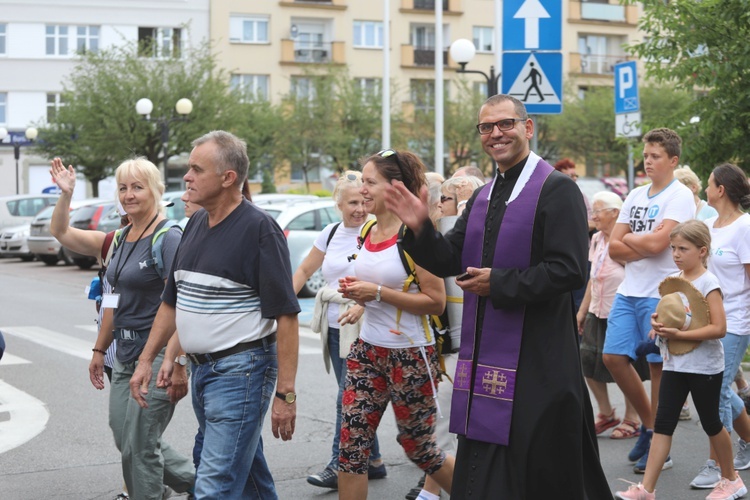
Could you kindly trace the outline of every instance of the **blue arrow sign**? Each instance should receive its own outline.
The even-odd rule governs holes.
[[[544,50],[558,51],[562,49],[562,0],[504,0],[503,5],[503,51]]]
[[[617,114],[638,112],[640,110],[637,74],[637,67],[635,61],[629,61],[614,65],[615,101],[615,113]]]
[[[515,97],[523,102],[529,114],[558,114],[562,112],[562,54],[558,52],[515,52],[503,54],[503,66],[502,93]]]

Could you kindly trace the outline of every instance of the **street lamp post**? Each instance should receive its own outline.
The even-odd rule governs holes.
[[[456,73],[471,73],[483,75],[487,82],[487,98],[499,94],[498,83],[501,73],[496,74],[494,66],[491,66],[489,75],[479,70],[467,70],[466,66],[474,57],[476,53],[476,49],[473,43],[467,39],[457,39],[450,46],[450,57],[459,64],[460,68]]]
[[[168,154],[169,131],[170,124],[177,121],[183,121],[187,120],[187,116],[192,112],[193,106],[192,102],[186,98],[182,98],[178,100],[175,106],[175,110],[177,114],[169,117],[164,117],[152,118],[150,115],[153,109],[153,104],[151,100],[147,98],[140,98],[136,104],[136,112],[144,117],[145,121],[155,121],[160,128],[161,140],[163,151],[163,159],[164,177],[166,181],[168,173],[167,169],[169,153]]]
[[[15,180],[16,194],[20,194],[19,181],[19,170],[20,148],[24,143],[16,141],[15,136],[12,136],[10,145],[14,148],[15,168]],[[28,127],[25,132],[25,137],[29,142],[33,142],[36,138],[38,134],[38,130],[33,127]],[[9,134],[8,130],[4,128],[0,128],[0,142],[4,141]]]

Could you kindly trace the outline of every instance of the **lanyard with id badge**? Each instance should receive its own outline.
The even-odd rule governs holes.
[[[115,292],[120,275],[126,263],[132,254],[138,242],[142,239],[144,234],[151,226],[159,215],[157,212],[148,225],[142,232],[132,246],[122,262],[118,259],[112,284],[112,288],[110,293],[104,293],[102,296],[102,300],[101,307],[106,308],[111,308],[115,309],[119,307],[120,294]],[[126,235],[122,236],[124,241]]]

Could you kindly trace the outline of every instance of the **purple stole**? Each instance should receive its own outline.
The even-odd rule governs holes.
[[[464,296],[461,344],[454,381],[450,421],[450,431],[478,441],[509,445],[509,439],[517,369],[524,323],[525,306],[495,309],[487,297],[482,326],[481,350],[476,347],[477,315],[479,296],[465,291]],[[491,268],[526,269],[530,266],[532,236],[537,206],[543,184],[554,168],[540,158],[535,169],[516,198],[508,203],[499,231]],[[486,216],[493,184],[487,184],[475,199],[468,219],[462,254],[462,267],[481,267]],[[528,160],[525,169],[533,167]]]

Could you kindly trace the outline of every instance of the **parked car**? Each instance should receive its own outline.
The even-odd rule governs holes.
[[[37,259],[50,266],[55,265],[61,260],[67,265],[72,265],[73,261],[65,253],[62,247],[55,237],[51,235],[49,228],[53,211],[55,207],[53,205],[45,208],[35,217],[31,223],[30,232],[28,239],[29,250],[35,255]],[[71,202],[71,217],[75,210],[83,206],[103,203],[105,200],[95,199],[88,199],[80,201],[75,200]]]
[[[96,230],[104,215],[110,213],[115,205],[115,201],[101,201],[97,203],[80,207],[71,214],[70,221],[71,226],[79,229],[88,230]],[[97,258],[80,254],[71,250],[63,246],[63,251],[66,257],[71,260],[81,269],[89,269],[97,263]]]
[[[291,266],[293,274],[309,253],[315,240],[322,229],[330,223],[338,222],[342,219],[331,198],[317,198],[315,199],[299,199],[277,204],[259,205],[262,209],[266,210],[277,222],[283,231],[287,239],[290,255]],[[300,291],[300,296],[307,297],[314,296],[326,283],[319,268],[308,280]]]
[[[22,225],[6,227],[0,234],[0,258],[17,257],[24,261],[30,261],[34,259],[34,254],[29,250],[28,243],[30,224],[22,224]]]
[[[260,193],[252,195],[252,202],[259,206],[284,204],[291,201],[304,200],[317,200],[322,199],[315,195],[292,194],[278,193]]]
[[[16,195],[0,197],[0,231],[7,227],[31,223],[32,220],[41,210],[50,205],[54,205],[59,197],[59,195],[54,195],[41,194],[37,195]]]

